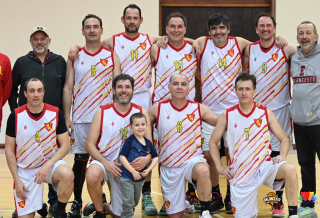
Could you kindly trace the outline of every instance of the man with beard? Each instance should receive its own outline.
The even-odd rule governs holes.
[[[245,73],[250,68],[250,74],[256,75],[257,81],[257,92],[253,99],[260,102],[274,113],[281,127],[291,141],[292,135],[290,116],[289,112],[290,92],[290,79],[289,75],[290,63],[292,57],[297,51],[293,45],[289,45],[283,48],[276,47],[275,42],[274,35],[276,31],[276,23],[274,18],[269,14],[263,13],[258,16],[256,23],[256,32],[259,36],[260,40],[249,45],[245,52],[244,64],[243,68]],[[278,204],[274,204],[272,213],[274,217],[284,217],[284,206],[282,201],[283,189],[277,191],[277,195],[281,200]],[[271,157],[276,157],[280,152],[280,141],[271,133],[271,142],[272,150]]]
[[[11,111],[27,103],[27,100],[23,92],[24,83],[30,78],[34,77],[40,79],[43,83],[46,89],[46,93],[43,100],[46,103],[57,107],[62,111],[62,95],[66,72],[66,63],[63,57],[48,50],[51,40],[49,37],[49,33],[47,28],[41,26],[37,26],[32,29],[30,37],[30,41],[33,51],[31,51],[26,55],[18,58],[14,65],[12,72],[12,88],[11,95],[8,101]],[[57,195],[52,186],[49,183],[49,195],[48,193],[50,207],[49,210],[49,215],[52,215],[56,207],[57,199]],[[38,211],[39,215],[46,216],[47,214],[47,207],[44,202],[42,211]],[[16,212],[14,212],[11,217],[17,217]],[[19,85],[20,86],[19,95],[18,92]]]
[[[122,203],[120,185],[118,179],[121,175],[119,156],[122,146],[126,139],[130,137],[134,132],[129,128],[131,115],[138,112],[143,113],[147,119],[147,123],[150,123],[149,117],[147,111],[141,107],[131,102],[133,94],[134,79],[130,76],[126,74],[121,74],[114,78],[112,85],[115,97],[115,102],[100,107],[94,116],[88,137],[86,143],[86,151],[92,156],[92,160],[87,168],[86,179],[89,194],[93,202],[96,212],[93,218],[104,218],[103,208],[114,217],[120,217],[122,210]],[[108,181],[110,182],[111,205],[103,204],[102,199],[102,186],[100,185]],[[147,128],[145,137],[151,140],[151,129]],[[137,166],[137,168],[133,166],[136,170],[143,169],[147,164]],[[151,161],[151,155],[147,155],[148,160]]]
[[[89,157],[85,149],[85,145],[93,117],[95,113],[101,105],[105,105],[113,100],[112,81],[113,77],[120,74],[120,63],[117,54],[113,51],[101,45],[101,35],[103,34],[102,21],[98,16],[91,14],[87,14],[82,22],[82,32],[86,41],[86,45],[80,49],[79,58],[72,62],[68,59],[67,66],[67,72],[66,81],[63,92],[63,102],[64,114],[71,139],[71,152],[75,154],[74,160],[73,171],[75,176],[74,193],[74,199],[73,204],[69,212],[69,217],[81,217],[82,211],[82,191],[85,178],[86,167]],[[70,118],[70,111],[73,102],[72,120]]]

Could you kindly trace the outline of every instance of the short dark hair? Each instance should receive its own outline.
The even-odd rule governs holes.
[[[249,71],[245,73],[241,73],[236,79],[235,84],[235,89],[237,86],[237,82],[240,81],[246,81],[250,80],[252,82],[254,90],[255,88],[256,90],[256,77],[254,75],[250,75],[249,72]]]
[[[209,18],[207,24],[208,31],[210,31],[210,27],[216,25],[220,25],[222,23],[226,26],[229,31],[231,24],[231,23],[228,16],[224,14],[220,13],[215,13],[217,14],[212,14]]]
[[[82,29],[84,29],[84,24],[85,20],[89,19],[90,18],[94,18],[98,19],[100,23],[100,27],[102,28],[102,19],[96,15],[92,14],[87,14],[83,20],[82,23]]]
[[[130,4],[126,7],[125,8],[123,12],[123,18],[125,18],[125,14],[127,9],[129,8],[133,9],[137,9],[139,11],[139,15],[141,19],[141,11],[140,7],[135,4]]]
[[[179,12],[175,12],[171,13],[167,16],[166,21],[166,26],[168,26],[169,22],[172,18],[177,17],[182,19],[184,23],[184,26],[187,27],[187,19],[184,15]]]
[[[147,121],[146,116],[142,113],[138,112],[140,113],[135,113],[131,115],[130,120],[130,125],[134,124],[133,123],[133,120],[139,118],[145,118],[147,124]]]
[[[276,22],[274,17],[269,13],[263,13],[265,12],[261,13],[260,13],[257,18],[256,21],[256,27],[258,27],[258,22],[261,17],[267,17],[271,18],[271,19],[273,23],[274,27],[276,27]]]
[[[42,83],[43,87],[44,90],[44,86],[43,82],[39,79],[34,77],[27,79],[25,83],[24,84],[24,91],[28,92],[27,91],[27,86],[30,81],[32,82],[35,81],[40,81]]]
[[[305,24],[312,24],[314,28],[314,32],[316,36],[317,34],[317,29],[315,25],[315,24],[310,21],[304,21],[300,23],[297,28],[297,33],[298,31],[298,27],[299,29],[300,25]]]
[[[132,89],[134,89],[134,78],[127,74],[122,74],[118,75],[114,78],[112,84],[112,86],[115,90],[117,82],[121,80],[129,80],[132,86]]]

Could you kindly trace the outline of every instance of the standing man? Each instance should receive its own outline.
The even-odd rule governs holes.
[[[42,205],[43,187],[43,182],[50,183],[53,185],[54,189],[58,191],[58,200],[56,208],[53,215],[56,218],[66,218],[67,216],[65,209],[72,192],[74,176],[72,170],[62,158],[68,154],[70,150],[70,144],[64,117],[62,111],[58,108],[42,102],[45,92],[43,83],[37,78],[30,78],[25,82],[24,93],[28,103],[16,109],[10,114],[7,124],[5,149],[7,162],[14,180],[14,194],[17,216],[31,218],[35,216],[35,211],[41,209]]]
[[[311,21],[304,21],[297,27],[297,40],[300,46],[298,46],[298,53],[293,56],[292,61],[292,67],[291,76],[293,80],[293,95],[292,102],[290,106],[290,112],[293,120],[295,140],[296,144],[298,160],[301,169],[302,185],[301,192],[312,192],[316,193],[316,179],[315,156],[317,152],[319,160],[320,158],[320,145],[319,143],[320,119],[318,115],[320,108],[320,101],[319,97],[320,89],[320,54],[319,56],[320,48],[316,26]],[[299,211],[307,207],[314,208],[314,204],[308,204],[302,203]]]
[[[34,77],[40,79],[46,88],[46,94],[44,97],[44,102],[57,107],[62,111],[62,94],[65,81],[66,67],[66,63],[63,57],[54,53],[49,50],[49,46],[51,42],[51,38],[49,38],[49,33],[47,28],[41,26],[37,26],[32,29],[30,37],[30,43],[33,49],[28,54],[17,59],[12,70],[12,88],[11,95],[8,102],[11,110],[11,112],[15,109],[27,103],[27,99],[24,95],[23,88],[27,79]],[[48,196],[50,205],[48,214],[52,216],[56,207],[57,199],[57,195],[51,184],[49,184],[49,192]],[[45,216],[47,212],[46,204],[44,202],[43,212],[39,215]],[[11,217],[17,217],[16,213],[14,212]],[[18,87],[20,86],[19,95],[18,92]]]
[[[250,73],[256,76],[257,80],[257,92],[253,99],[260,102],[274,113],[281,127],[291,142],[292,133],[290,116],[289,112],[290,92],[290,80],[289,73],[291,57],[296,53],[296,49],[293,45],[289,45],[283,48],[276,47],[275,42],[274,35],[276,31],[276,23],[274,18],[269,14],[263,13],[258,16],[256,23],[256,32],[259,36],[260,40],[249,45],[245,52],[244,65],[244,73],[250,68]],[[284,206],[282,201],[283,189],[277,191],[277,196],[282,199],[278,204],[274,204],[272,213],[274,217],[284,217]],[[271,157],[275,157],[279,155],[280,149],[280,141],[271,133],[271,142],[272,150]]]
[[[151,123],[155,125],[158,130],[159,139],[158,148],[159,162],[161,163],[160,172],[160,178],[165,205],[166,213],[171,217],[182,217],[185,206],[185,185],[187,181],[197,187],[201,206],[200,218],[210,218],[209,207],[210,209],[210,193],[211,185],[209,168],[204,157],[201,147],[201,121],[203,120],[212,125],[216,124],[218,116],[206,106],[186,99],[189,93],[189,79],[186,75],[180,74],[175,74],[170,77],[168,87],[172,98],[154,105],[150,108],[149,112]]]
[[[67,72],[66,81],[63,92],[63,102],[64,114],[71,139],[71,152],[75,154],[74,160],[73,171],[75,176],[74,195],[74,199],[73,204],[69,212],[69,217],[81,217],[82,211],[82,191],[85,178],[86,167],[89,157],[85,149],[85,145],[93,117],[100,106],[112,101],[113,97],[112,86],[111,86],[113,77],[120,74],[120,63],[117,54],[111,50],[106,48],[101,45],[101,35],[103,34],[102,21],[97,15],[89,14],[82,20],[82,32],[86,41],[86,45],[79,51],[79,58],[72,62],[68,59],[67,66]],[[73,105],[72,122],[70,118],[70,110],[73,101]]]
[[[115,218],[119,218],[122,211],[122,201],[119,180],[121,173],[119,160],[119,156],[122,146],[126,139],[130,137],[134,132],[129,128],[131,115],[139,112],[144,114],[147,119],[147,123],[150,123],[147,111],[141,107],[131,102],[133,94],[134,79],[130,76],[126,74],[121,74],[114,78],[112,85],[115,96],[115,102],[100,107],[94,116],[86,144],[86,151],[91,155],[93,160],[90,163],[87,168],[87,173],[86,177],[88,190],[90,196],[93,202],[96,212],[93,218],[105,218],[104,209],[110,213]],[[111,202],[110,208],[107,204],[103,209],[102,198],[102,186],[100,186],[108,181],[110,182]],[[142,157],[145,161],[144,165],[134,167],[137,171],[142,169],[151,161],[151,155],[147,155],[146,157]],[[151,140],[151,129],[147,127],[145,137]]]

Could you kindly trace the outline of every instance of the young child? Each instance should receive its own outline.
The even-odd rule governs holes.
[[[130,127],[134,133],[134,134],[127,139],[124,144],[120,153],[120,160],[123,165],[121,166],[122,174],[120,178],[120,186],[122,194],[122,206],[123,210],[121,214],[121,218],[129,218],[133,217],[134,213],[134,208],[138,205],[142,190],[143,185],[146,177],[150,171],[154,168],[158,161],[158,155],[151,141],[145,138],[144,135],[148,127],[149,129],[145,115],[141,113],[134,113],[130,118]],[[138,157],[147,155],[150,153],[152,157],[151,164],[138,172],[129,163]]]

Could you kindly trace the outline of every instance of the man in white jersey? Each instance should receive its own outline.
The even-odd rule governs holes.
[[[248,218],[257,217],[258,212],[257,205],[257,196],[259,187],[263,184],[275,190],[279,190],[285,181],[286,191],[286,197],[288,201],[290,218],[298,218],[297,211],[298,183],[296,170],[294,166],[286,162],[285,160],[289,150],[289,139],[282,129],[272,111],[263,106],[257,106],[252,97],[256,94],[256,76],[245,73],[240,75],[236,78],[235,85],[235,92],[239,99],[239,103],[223,112],[219,118],[218,122],[209,142],[210,152],[219,173],[224,176],[230,181],[231,187],[231,199],[234,216],[236,218]],[[218,144],[225,131],[226,133],[225,141],[226,139],[229,149],[229,166],[223,168],[219,155]],[[270,157],[271,151],[269,128],[281,143],[279,155],[273,158]]]
[[[79,58],[72,62],[68,59],[67,66],[67,72],[63,95],[63,104],[64,114],[71,139],[71,151],[75,154],[73,170],[75,175],[74,198],[73,204],[69,213],[69,217],[80,217],[82,212],[82,190],[85,177],[85,171],[89,156],[85,150],[85,143],[94,114],[98,109],[100,105],[113,101],[112,82],[113,77],[120,74],[120,62],[116,53],[109,49],[101,45],[101,35],[103,34],[102,21],[98,16],[89,13],[82,22],[82,34],[85,36],[86,44],[79,52]],[[73,101],[72,122],[70,118],[70,110]]]
[[[209,212],[210,202],[210,195],[211,183],[210,179],[209,168],[204,157],[201,147],[201,124],[202,120],[213,125],[215,125],[219,116],[214,113],[206,106],[187,99],[189,92],[189,78],[182,74],[175,74],[170,77],[168,86],[172,98],[155,104],[150,108],[149,112],[151,124],[155,124],[158,130],[159,140],[158,138],[159,161],[161,165],[160,170],[160,178],[166,213],[171,217],[182,217],[185,206],[185,198],[186,180],[198,188],[198,192],[201,206],[200,218],[207,218],[211,217]]]
[[[274,18],[269,14],[263,13],[258,16],[256,23],[256,32],[259,36],[260,40],[249,45],[245,52],[244,64],[243,68],[245,73],[249,69],[251,74],[255,75],[257,79],[257,93],[254,97],[254,100],[262,103],[262,105],[270,109],[275,115],[282,128],[291,141],[292,135],[291,123],[289,111],[290,93],[290,64],[292,56],[297,52],[297,48],[290,44],[282,49],[275,46],[275,42],[274,35],[276,31],[276,23]],[[279,204],[274,204],[272,213],[274,217],[284,217],[284,206],[282,200],[283,188],[276,193],[279,198],[281,198]],[[272,157],[279,155],[280,147],[280,143],[276,136],[271,134]]]
[[[118,179],[121,175],[119,156],[121,148],[126,139],[130,137],[134,132],[129,128],[130,120],[130,116],[135,113],[140,112],[146,115],[147,119],[147,123],[150,123],[147,111],[141,107],[131,102],[134,82],[133,78],[126,74],[116,76],[113,82],[113,89],[115,96],[115,103],[104,105],[99,109],[94,116],[86,144],[86,151],[91,155],[93,160],[90,163],[87,168],[86,180],[89,194],[96,210],[95,218],[106,217],[102,210],[104,209],[110,213],[114,217],[120,217],[122,210],[122,203],[120,185]],[[110,182],[111,202],[111,206],[105,204],[103,207],[102,196],[102,184],[108,181]],[[151,137],[151,129],[147,128],[146,136],[150,141]],[[137,170],[144,168],[147,164],[134,167]],[[146,158],[150,161],[152,156],[148,155]]]
[[[58,195],[57,207],[54,213],[54,218],[66,218],[67,216],[65,209],[68,201],[72,193],[74,176],[71,169],[62,158],[67,155],[70,150],[70,145],[66,126],[63,114],[58,108],[44,103],[43,99],[45,92],[43,84],[38,78],[30,78],[25,83],[24,90],[24,94],[27,100],[26,104],[14,110],[9,116],[7,125],[5,149],[7,162],[14,180],[14,194],[16,209],[18,217],[31,218],[35,216],[35,211],[42,209],[43,195],[43,188],[44,182],[52,184]]]

